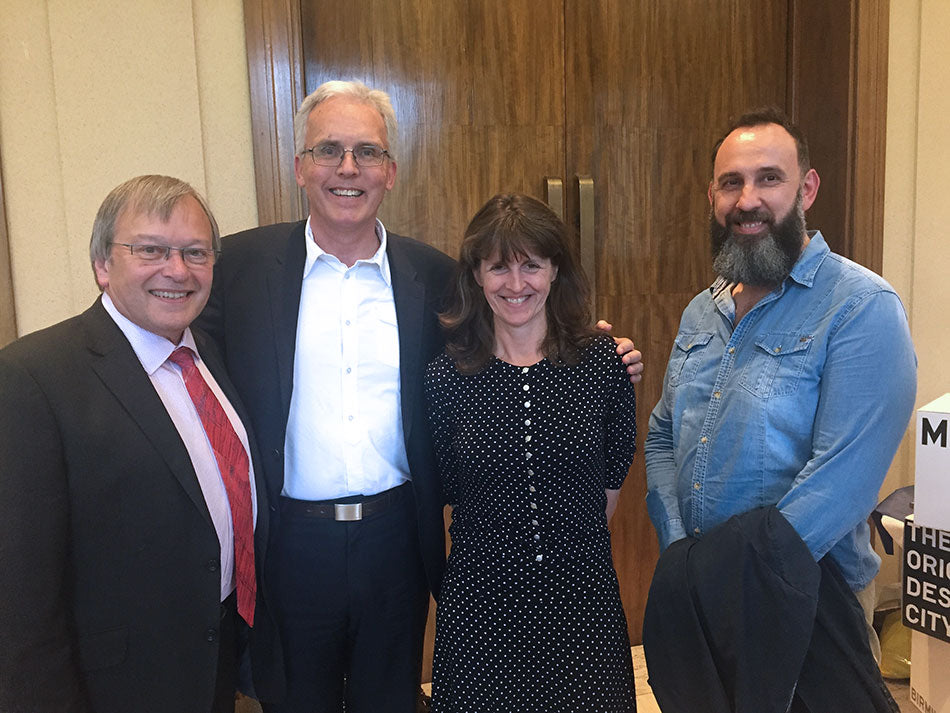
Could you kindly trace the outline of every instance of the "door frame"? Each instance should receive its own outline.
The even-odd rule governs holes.
[[[838,226],[825,226],[827,238],[833,249],[880,274],[883,264],[884,186],[886,130],[889,0],[849,0],[848,5],[829,4],[844,20],[827,22],[827,0],[789,0],[787,105],[789,113],[815,145],[828,147],[821,157],[840,184],[837,199],[845,202]],[[243,0],[250,90],[254,164],[259,221],[261,225],[303,219],[306,214],[306,200],[294,177],[293,115],[305,95],[300,0]],[[831,84],[819,69],[829,56],[829,48],[839,48],[834,58],[849,63],[848,81]],[[842,135],[829,136],[828,117],[835,117]]]

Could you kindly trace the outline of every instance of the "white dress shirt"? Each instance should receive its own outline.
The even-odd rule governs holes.
[[[179,345],[188,347],[194,352],[196,366],[220,403],[248,454],[249,474],[254,520],[256,524],[257,504],[253,467],[251,463],[246,430],[234,410],[200,356],[190,329],[185,329],[181,342],[176,344],[135,324],[119,312],[107,294],[103,293],[101,303],[128,340],[165,407],[186,448],[193,466],[220,544],[221,602],[234,590],[234,546],[230,507],[224,483],[212,448],[191,398],[187,391],[178,366],[168,361],[168,357]]]
[[[317,246],[308,219],[306,230],[306,254],[297,327],[292,395],[285,444],[285,471],[283,495],[302,500],[325,500],[360,494],[371,495],[397,486],[410,479],[403,434],[400,402],[398,329],[387,253],[387,234],[381,222],[377,221],[378,250],[371,258],[357,261],[351,268]]]

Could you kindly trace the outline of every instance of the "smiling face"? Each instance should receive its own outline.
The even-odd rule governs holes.
[[[207,302],[212,282],[213,261],[197,266],[186,263],[179,252],[173,250],[166,261],[146,262],[131,254],[129,248],[113,244],[108,258],[95,260],[93,266],[99,286],[112,300],[119,312],[136,324],[177,344],[185,328],[196,318]],[[137,244],[144,243],[182,248],[191,247],[212,250],[213,242],[211,224],[200,204],[192,196],[185,196],[176,203],[166,223],[156,216],[124,210],[116,221],[113,242],[118,243]]]
[[[375,234],[375,221],[379,207],[386,194],[395,184],[396,163],[388,158],[379,166],[363,167],[356,165],[352,154],[347,151],[338,167],[316,166],[308,153],[295,157],[295,172],[298,185],[304,188],[308,196],[311,224],[315,237],[336,241],[352,242],[352,235],[364,240]],[[388,149],[388,139],[384,119],[373,105],[345,96],[335,96],[317,105],[308,117],[305,142],[307,149],[325,142],[334,142],[347,149],[369,144]]]
[[[799,255],[807,239],[804,223],[804,213],[814,202],[819,184],[818,175],[812,168],[801,177],[795,140],[784,128],[775,124],[738,128],[726,137],[716,155],[713,178],[708,191],[711,208],[711,233],[717,272],[730,281],[752,284],[771,284],[784,278]]]
[[[527,331],[544,337],[547,327],[545,305],[553,282],[557,274],[557,268],[549,258],[543,258],[536,255],[513,255],[509,261],[503,261],[497,253],[482,261],[474,275],[477,283],[482,287],[485,298],[494,313],[494,323],[496,332],[500,329]]]

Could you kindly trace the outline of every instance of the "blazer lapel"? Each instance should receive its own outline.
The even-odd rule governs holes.
[[[268,285],[277,355],[278,377],[284,419],[288,418],[293,383],[294,357],[303,272],[306,257],[305,232],[306,222],[300,222],[292,229],[284,254],[278,257],[278,267],[268,275]]]
[[[89,349],[92,353],[92,368],[152,444],[194,504],[203,514],[209,525],[213,525],[189,455],[170,417],[128,341],[98,300],[93,306],[83,314]]]
[[[405,442],[409,443],[411,436],[413,409],[422,380],[416,376],[422,368],[422,342],[426,289],[424,284],[419,280],[415,269],[404,253],[398,235],[388,234],[388,251],[398,329],[400,365],[400,398]]]

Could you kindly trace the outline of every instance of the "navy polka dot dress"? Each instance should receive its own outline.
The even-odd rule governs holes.
[[[546,359],[530,367],[518,367],[495,359],[479,374],[462,376],[444,353],[429,365],[425,384],[429,413],[447,501],[454,507],[451,526],[452,546],[438,604],[433,676],[433,709],[436,713],[545,712],[628,712],[636,710],[630,649],[605,516],[605,488],[619,489],[633,459],[635,432],[634,392],[611,338],[596,337],[577,366],[555,368]]]

